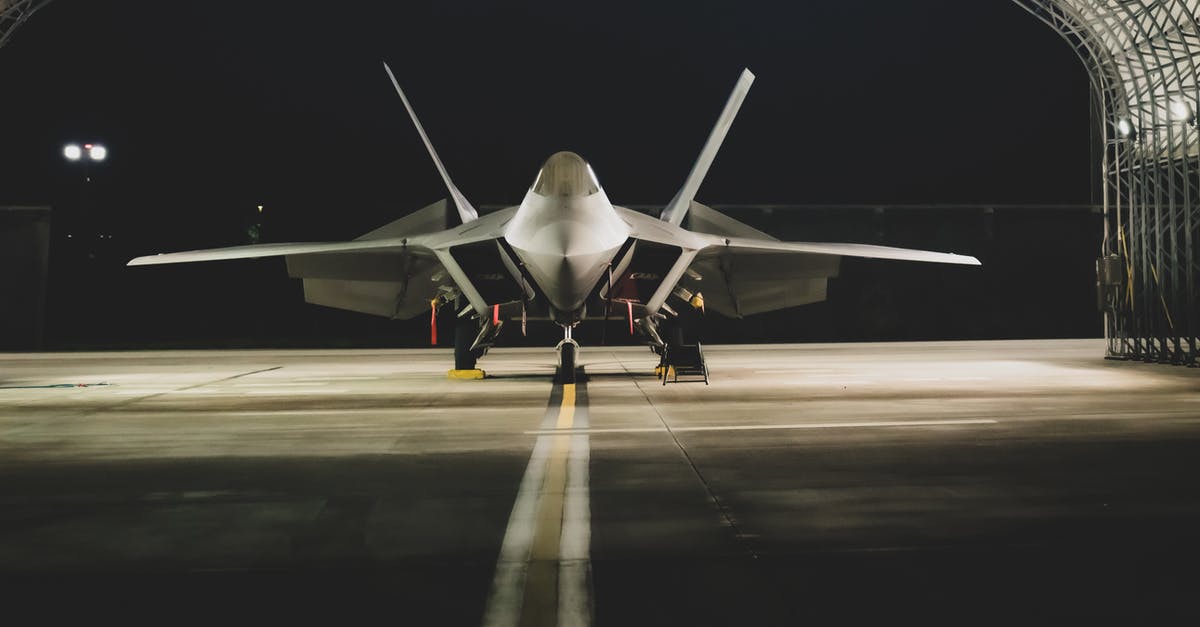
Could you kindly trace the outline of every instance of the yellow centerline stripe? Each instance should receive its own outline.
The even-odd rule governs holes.
[[[576,399],[576,384],[564,384],[563,389],[563,396],[556,428],[570,428],[574,420],[574,414]]]
[[[531,551],[521,615],[520,625],[525,626],[555,625],[557,621],[558,564],[560,556],[562,518],[567,476],[567,465],[570,449],[570,434],[555,435],[537,511],[536,526]],[[556,429],[571,429],[574,423],[576,396],[575,384],[564,384],[562,400],[556,424]]]

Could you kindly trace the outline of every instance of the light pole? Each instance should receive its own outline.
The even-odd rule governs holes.
[[[72,142],[64,145],[62,149],[63,156],[69,163],[82,163],[84,170],[84,180],[80,190],[78,216],[82,229],[86,235],[82,239],[89,248],[94,245],[92,241],[97,235],[102,239],[106,236],[98,232],[94,233],[89,233],[92,229],[90,210],[88,204],[91,179],[90,174],[90,167],[92,163],[104,162],[108,156],[108,149],[101,143],[85,143],[81,144]],[[94,252],[89,252],[89,256],[94,256]],[[67,238],[72,237],[68,232]]]
[[[70,162],[81,162],[84,164],[85,180],[90,183],[90,176],[88,166],[93,162],[102,162],[106,160],[108,155],[107,149],[104,145],[96,143],[86,143],[82,145],[74,143],[69,143],[63,146],[63,155]]]

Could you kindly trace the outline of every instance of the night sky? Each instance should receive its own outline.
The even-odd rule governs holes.
[[[33,17],[0,52],[0,204],[54,205],[57,249],[51,288],[51,337],[81,342],[197,337],[197,321],[203,319],[211,337],[227,336],[245,311],[215,302],[253,289],[257,311],[306,319],[238,331],[245,335],[345,335],[348,327],[390,329],[352,314],[311,313],[279,262],[147,272],[132,280],[119,264],[139,253],[244,243],[258,203],[264,205],[263,241],[347,239],[447,195],[380,64],[389,61],[459,187],[476,205],[517,204],[545,157],[558,150],[574,150],[589,160],[616,204],[664,204],[679,188],[742,66],[759,77],[698,197],[707,204],[920,203],[1089,203],[1091,198],[1086,72],[1067,44],[1012,2],[935,0],[786,3],[771,1],[657,3],[471,2],[387,3],[247,2],[225,12],[211,3],[56,0]],[[136,301],[151,313],[130,314],[96,292],[85,295],[62,276],[84,260],[121,295],[164,289],[184,310]],[[61,159],[61,146],[69,140],[106,142],[111,159],[87,173]],[[1095,335],[1094,311],[1072,300],[1070,318],[1028,330],[1029,335]],[[113,234],[117,241],[101,251],[67,250],[58,238],[73,228]],[[800,222],[775,214],[759,227],[795,239]],[[1098,222],[1058,225],[1084,248]],[[873,333],[843,329],[790,339],[856,339]],[[105,329],[84,331],[79,317],[108,320]],[[1004,335],[992,327],[958,335]],[[969,233],[956,251],[974,254]],[[872,241],[872,225],[864,223],[860,241]],[[1004,243],[1019,248],[1044,235]],[[1051,294],[1062,285],[1033,285]]]

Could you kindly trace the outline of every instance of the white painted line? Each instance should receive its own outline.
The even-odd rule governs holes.
[[[261,388],[284,387],[310,387],[314,385],[323,385],[323,383],[288,382],[287,382],[265,382],[261,383],[239,383],[233,384],[233,387],[244,388]]]
[[[323,376],[321,377],[299,377],[294,379],[294,381],[303,382],[326,382],[349,381],[366,381],[379,380],[383,378],[379,376]]]
[[[343,394],[347,393],[347,389],[316,388],[318,389],[306,388],[288,388],[284,389],[257,389],[240,392],[247,395],[309,395],[332,394]]]
[[[552,437],[538,437],[517,494],[504,536],[490,593],[485,611],[483,623],[484,627],[512,627],[517,625],[523,601],[526,573],[536,525],[536,513],[553,439]]]
[[[996,424],[997,420],[989,419],[950,419],[946,420],[879,421],[872,421],[848,423],[803,423],[784,425],[738,425],[683,427],[673,427],[672,431],[735,431],[758,430],[787,429],[812,429],[901,427]]]
[[[552,434],[538,436],[507,526],[483,620],[484,627],[515,627],[520,624],[554,620],[556,625],[588,627],[592,619],[590,552],[589,439],[586,434],[573,434],[571,427],[576,424],[586,427],[588,423],[586,407],[578,407],[573,386],[564,392],[564,400],[555,411],[547,411],[541,426]],[[544,569],[549,559],[554,561],[554,587],[547,590],[539,586],[550,584],[543,569],[532,572],[529,568]],[[543,615],[540,603],[548,598],[553,604],[553,614]],[[546,541],[552,541],[555,550],[547,551]],[[529,608],[522,607],[528,599],[535,603]],[[558,538],[546,537],[545,533],[558,533]],[[557,424],[563,428],[550,429]]]
[[[591,624],[590,541],[591,536],[589,470],[590,448],[587,435],[573,435],[568,463],[568,479],[565,497],[560,553],[557,625],[562,626],[585,626]],[[585,415],[582,422],[586,428],[587,424]]]
[[[547,429],[532,430],[523,432],[524,434],[529,435],[549,436],[561,434],[584,434],[588,435],[595,434],[620,433],[664,433],[668,431],[662,427],[638,427],[636,428],[597,428]]]
[[[966,425],[982,425],[997,424],[998,420],[988,419],[950,419],[945,420],[880,421],[829,423],[806,423],[771,425],[731,425],[684,427],[672,427],[671,432],[738,431],[816,429],[861,428],[924,427]],[[533,435],[551,435],[557,433],[586,434],[667,432],[663,427],[642,427],[637,428],[568,429],[564,430],[547,429],[524,432]]]
[[[947,382],[970,381],[982,381],[991,380],[991,377],[975,376],[950,376],[948,377],[909,377],[896,379],[900,381],[911,382]]]
[[[223,415],[230,416],[321,416],[332,415],[341,416],[366,414],[370,415],[375,414],[383,415],[404,413],[404,408],[384,408],[368,408],[346,409],[337,408],[306,410],[273,410],[241,411],[219,412]]]
[[[538,437],[525,471],[508,521],[482,623],[486,627],[514,627],[518,624],[523,603],[526,577],[537,521],[537,512],[553,442],[553,437]],[[555,424],[558,411],[546,411],[541,428],[551,428]]]

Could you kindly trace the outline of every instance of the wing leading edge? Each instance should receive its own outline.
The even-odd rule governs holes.
[[[725,248],[743,252],[778,253],[803,253],[817,255],[824,255],[951,264],[980,266],[981,262],[972,256],[921,250],[854,243],[792,242],[755,239],[744,237],[725,237],[705,235],[705,239],[709,240],[703,252]]]
[[[334,253],[369,252],[397,252],[411,245],[420,246],[420,242],[413,238],[400,237],[365,241],[263,244],[156,254],[137,257],[128,262],[127,266],[139,266],[271,257],[280,256]]]
[[[454,228],[433,232],[405,234],[409,229],[422,230],[434,221],[428,216],[444,209],[444,203],[436,203],[416,213],[348,242],[275,243],[177,252],[138,257],[128,262],[128,266],[139,266],[286,256],[290,275],[305,280],[306,297],[317,304],[401,318],[427,310],[429,286],[412,289],[413,280],[422,276],[429,282],[435,277],[445,285],[456,287],[478,313],[487,314],[489,305],[455,256],[458,250],[500,238],[515,209],[500,210]]]

